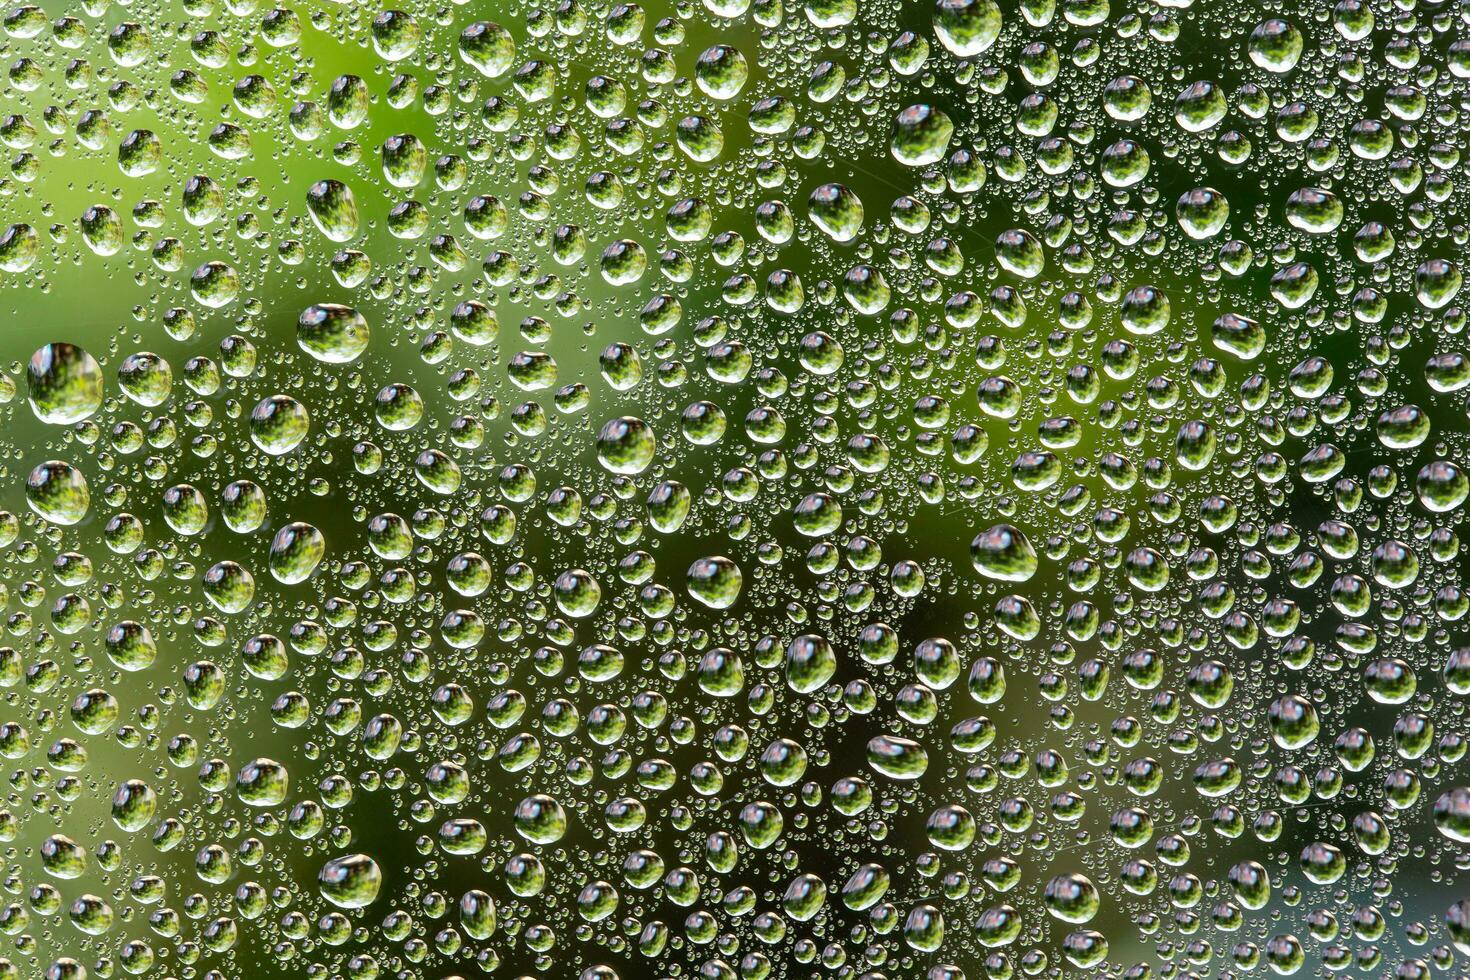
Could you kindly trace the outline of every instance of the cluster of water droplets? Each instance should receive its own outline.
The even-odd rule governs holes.
[[[1470,492],[1470,363],[1460,296],[1470,210],[1462,161],[1470,109],[1470,14],[1453,2],[1340,0],[1282,7],[1183,0],[1011,0],[416,3],[84,0],[8,6],[0,23],[0,141],[13,156],[0,184],[0,289],[8,316],[0,446],[0,708],[1,980],[304,978],[863,978],[1454,976],[1470,956],[1470,648],[1458,521]]]

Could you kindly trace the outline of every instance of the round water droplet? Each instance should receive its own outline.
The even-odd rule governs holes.
[[[261,449],[273,455],[285,454],[299,446],[309,432],[310,424],[308,412],[300,402],[290,396],[277,394],[262,399],[251,412],[249,429],[252,442]]]
[[[101,367],[93,357],[81,347],[65,342],[52,342],[38,349],[28,363],[28,391],[31,408],[41,421],[54,424],[71,424],[88,418],[100,409],[104,395],[104,381]]]
[[[298,318],[297,340],[301,348],[320,361],[332,364],[345,364],[356,360],[369,347],[370,331],[365,318],[353,308],[338,304],[322,303],[309,305]]]
[[[318,884],[321,895],[335,906],[347,909],[365,908],[377,899],[382,883],[382,874],[377,862],[366,854],[356,853],[333,858],[325,863],[318,874]]]
[[[75,525],[87,516],[91,501],[88,484],[80,470],[65,461],[51,460],[35,466],[26,478],[26,499],[31,508],[44,519],[60,525]]]
[[[610,472],[623,475],[636,475],[647,469],[654,457],[657,447],[653,430],[640,419],[629,415],[609,420],[597,434],[597,456],[600,463]]]
[[[942,45],[955,56],[961,58],[972,58],[983,53],[993,46],[1001,31],[1002,15],[999,7],[991,0],[936,0],[933,18],[933,28]]]

